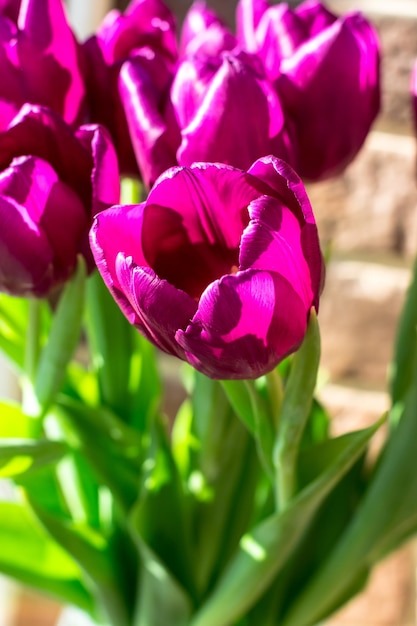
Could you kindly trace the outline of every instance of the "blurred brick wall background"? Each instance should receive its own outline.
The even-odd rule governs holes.
[[[381,114],[361,153],[343,176],[335,180],[310,186],[309,191],[324,246],[332,244],[332,255],[320,312],[323,352],[322,365],[328,381],[321,390],[322,399],[332,412],[335,432],[342,432],[363,426],[375,420],[387,407],[386,378],[397,321],[410,275],[410,268],[417,249],[417,193],[415,159],[416,152],[409,91],[411,69],[417,54],[417,0],[335,0],[326,2],[337,14],[356,9],[362,10],[378,28],[382,46],[383,106]],[[413,626],[417,624],[415,608],[415,592],[416,546],[410,543],[376,569],[365,592],[334,617],[326,626]],[[15,614],[13,626],[48,626],[53,624],[60,608],[26,592]],[[231,25],[236,3],[225,0],[207,0],[209,4]],[[187,0],[165,0],[181,19],[191,2]],[[118,2],[121,9],[128,2]],[[90,4],[84,3],[85,11]]]

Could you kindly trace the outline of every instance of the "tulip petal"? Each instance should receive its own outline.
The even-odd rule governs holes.
[[[185,331],[177,330],[176,339],[185,352],[187,360],[197,369],[212,378],[242,379],[255,378],[268,372],[289,353],[299,346],[305,333],[307,321],[307,313],[304,305],[289,283],[281,276],[274,273],[254,270],[248,270],[234,275],[225,276],[209,286],[200,299],[198,311]]]
[[[114,206],[96,216],[90,232],[90,243],[94,258],[106,284],[110,289],[121,288],[117,280],[116,269],[116,258],[121,250],[126,257],[133,257],[138,265],[148,265],[143,253],[141,243],[144,203],[137,205]]]
[[[228,29],[216,13],[209,8],[204,0],[197,0],[190,8],[185,17],[181,31],[180,46],[180,56],[190,56],[199,53],[215,56],[226,50],[232,50],[237,44],[236,38]]]
[[[234,168],[209,164],[195,164],[191,169],[175,168],[160,177],[149,195],[144,215],[142,239],[145,258],[158,275],[193,297],[198,298],[208,283],[231,271],[238,263],[238,248],[242,231],[248,221],[247,205],[259,193],[244,173]]]
[[[210,84],[201,103],[189,125],[182,130],[182,144],[177,152],[178,164],[189,165],[196,161],[217,161],[246,169],[259,155],[273,153],[284,158],[288,158],[288,143],[284,133],[281,139],[280,135],[284,130],[284,120],[279,101],[268,85],[254,69],[252,63],[242,54],[238,56],[228,53],[223,53],[222,64]],[[250,132],[243,131],[247,126],[250,119]],[[245,107],[240,105],[245,101]]]
[[[332,13],[318,0],[306,0],[295,8],[294,12],[303,22],[308,31],[308,37],[310,38],[315,36],[322,32],[326,28],[336,21],[337,17]]]
[[[51,284],[64,280],[73,269],[81,239],[88,225],[83,205],[77,195],[66,185],[59,180],[55,172],[48,163],[33,157],[21,157],[13,160],[10,166],[0,174],[0,195],[2,202],[1,266],[2,270],[0,281],[1,287],[16,295],[41,294],[48,290]],[[16,236],[19,241],[19,248],[15,246]]]
[[[105,128],[94,124],[81,126],[76,132],[76,136],[92,156],[93,166],[91,172],[92,194],[92,216],[112,205],[117,204],[120,200],[120,181],[118,169],[117,157],[109,134]]]
[[[204,0],[196,0],[191,6],[185,16],[181,30],[180,41],[180,54],[184,56],[188,44],[197,36],[208,28],[213,24],[222,24],[221,20],[213,10],[209,8]]]
[[[241,234],[249,219],[247,209],[250,202],[260,194],[254,184],[254,180],[238,169],[221,164],[197,163],[190,168],[173,168],[160,177],[148,196],[147,204],[167,207],[178,215],[191,243],[206,242],[210,244],[220,243],[223,248],[235,249],[239,244]]]
[[[149,187],[164,170],[176,164],[175,151],[179,142],[178,130],[167,125],[161,112],[161,103],[162,95],[156,88],[149,74],[144,68],[140,60],[135,59],[124,62],[119,77],[119,92],[124,108],[129,128],[132,143],[141,174],[145,183]]]
[[[343,170],[360,149],[379,110],[380,103],[379,88],[379,58],[377,37],[369,23],[359,14],[352,14],[336,21],[318,36],[304,43],[291,58],[282,60],[281,73],[275,84],[285,110],[295,120],[299,150],[299,160],[295,168],[305,179],[316,180],[334,175]]]
[[[0,11],[1,15],[3,15],[7,17],[14,22],[17,22],[19,12],[20,8],[21,0],[0,0]]]
[[[313,298],[310,270],[305,258],[301,240],[302,232],[301,225],[292,211],[278,200],[270,197],[263,197],[252,202],[249,208],[251,220],[249,225],[243,234],[241,243],[239,263],[240,270],[250,269],[267,270],[282,275],[298,294],[308,310]]]
[[[41,232],[37,226],[29,220],[24,207],[18,205],[10,199],[0,197],[0,218],[2,225],[2,231],[0,239],[0,290],[13,295],[25,296],[48,290],[53,278],[53,251],[50,245],[46,234]],[[16,254],[13,246],[16,236],[19,232],[19,245],[20,253]]]
[[[292,55],[298,47],[308,36],[308,31],[301,18],[285,4],[281,4],[270,7],[264,14],[261,19],[256,33],[257,43],[257,52],[262,60],[264,66],[269,80],[273,81],[279,76],[281,60]]]
[[[20,31],[18,39],[18,51],[20,67],[24,76],[26,100],[51,106],[67,123],[72,124],[79,122],[83,114],[85,91],[81,70],[81,60],[79,48],[66,17],[62,0],[26,0],[21,6],[18,22]]]
[[[313,303],[318,310],[318,302],[324,279],[324,266],[319,244],[316,224],[310,201],[300,178],[291,167],[282,160],[271,157],[264,157],[256,161],[248,171],[252,175],[266,184],[278,197],[297,217],[302,228],[301,241],[304,256],[310,269],[312,290],[315,295]]]
[[[72,188],[75,189],[84,202],[86,207],[91,206],[91,185],[90,176],[92,165],[91,155],[76,138],[71,130],[60,117],[47,108],[34,105],[24,105],[9,127],[0,134],[0,169],[6,168],[13,158],[22,155],[33,155],[53,164],[58,176]]]
[[[129,301],[137,315],[136,326],[162,350],[183,359],[185,355],[175,340],[175,334],[178,328],[185,328],[197,310],[197,303],[185,293],[175,288],[166,281],[159,278],[151,268],[137,266],[130,257],[126,258],[123,254],[119,254],[116,261],[116,273],[123,293]]]
[[[238,41],[250,52],[256,52],[258,46],[256,36],[256,30],[262,17],[269,7],[268,0],[239,0],[236,12],[236,21]]]

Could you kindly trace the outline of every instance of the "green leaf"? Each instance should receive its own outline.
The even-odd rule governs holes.
[[[264,398],[261,390],[257,389],[254,381],[236,380],[220,381],[232,408],[246,426],[255,439],[259,457],[266,473],[272,480],[273,476],[272,451],[275,433],[274,430],[274,418],[271,414],[270,408]]]
[[[61,601],[71,603],[90,611],[93,605],[93,601],[83,582],[83,578],[80,568],[69,554],[48,536],[29,511],[21,504],[9,502],[0,502],[0,571],[24,583],[57,596]]]
[[[301,440],[307,424],[311,409],[320,359],[320,336],[318,323],[314,309],[312,308],[306,335],[301,347],[294,356],[286,387],[279,421],[278,432],[274,447],[274,461],[277,477],[277,506],[283,510],[297,491],[296,478],[297,461]]]
[[[240,549],[220,579],[212,594],[191,622],[191,626],[228,626],[236,619],[244,614],[262,595],[286,563],[310,524],[321,504],[334,487],[338,484],[364,451],[371,437],[380,425],[379,421],[375,426],[355,433],[351,433],[342,451],[334,461],[318,478],[302,491],[290,502],[285,510],[266,519],[241,539]]]
[[[85,260],[80,256],[78,262],[77,270],[72,278],[66,285],[59,301],[53,320],[48,342],[41,352],[35,384],[35,394],[44,414],[54,400],[64,381],[67,365],[72,357],[80,337],[82,324],[84,301],[84,289],[86,274]]]
[[[417,258],[413,270],[412,281],[408,290],[398,326],[395,347],[393,363],[391,367],[391,395],[393,405],[405,399],[406,394],[413,378],[416,366],[417,346]]]
[[[131,406],[130,425],[141,433],[145,433],[149,432],[150,425],[159,411],[162,394],[162,387],[157,360],[157,354],[153,345],[135,330],[133,330],[134,336],[134,351],[132,356],[129,385],[129,391],[131,398]]]
[[[193,409],[191,399],[186,399],[179,408],[173,424],[171,440],[172,444],[172,453],[179,471],[184,481],[187,481],[192,470],[193,464],[192,457],[196,454],[200,447],[200,442],[193,430]]]
[[[136,541],[142,560],[142,570],[140,580],[140,586],[138,591],[137,608],[133,622],[134,626],[180,626],[184,626],[188,624],[191,613],[191,600],[186,592],[158,557],[137,535]]]
[[[244,385],[242,381],[236,380],[226,380],[221,382],[221,384],[231,405],[235,412],[244,423],[252,434],[255,434],[255,421],[252,408],[250,389]]]
[[[88,407],[74,400],[61,396],[53,411],[56,418],[61,422],[67,437],[71,439],[71,445],[87,459],[99,483],[107,486],[120,506],[127,512],[136,500],[139,486],[139,477],[141,470],[142,448],[142,440],[139,434],[114,416],[110,410]]]
[[[103,281],[100,274],[96,270],[89,278],[87,282],[87,334],[94,367],[97,373],[101,395],[101,404],[110,408],[124,420],[128,422],[129,412],[129,384],[132,350],[133,352],[133,333],[136,332],[128,322],[113,298]]]
[[[334,551],[297,602],[284,626],[302,626],[326,617],[338,605],[355,579],[417,529],[417,483],[409,478],[414,475],[417,450],[417,371],[415,371],[410,390],[406,398],[404,412],[396,426],[392,428],[386,445],[354,519]]]
[[[46,440],[36,441],[17,439],[10,439],[0,445],[0,478],[19,476],[35,470],[45,465],[57,463],[66,453],[68,449],[66,445],[60,442],[50,441]]]
[[[120,590],[117,568],[110,552],[107,539],[98,531],[86,525],[75,524],[69,520],[63,520],[49,513],[29,497],[29,501],[37,517],[53,538],[68,551],[93,583],[96,589],[96,595],[100,604],[114,624],[125,626],[129,625],[128,609],[122,588]]]
[[[27,323],[28,307],[27,299],[12,297],[5,294],[0,294],[0,348],[10,361],[22,371],[24,367],[25,355],[25,339]]]
[[[180,584],[192,592],[194,584],[193,568],[196,564],[192,561],[190,548],[191,536],[191,530],[185,508],[185,496],[178,469],[172,455],[164,425],[156,420],[152,434],[152,447],[149,454],[143,465],[142,490],[130,517],[130,525],[134,542],[142,541],[157,555]]]
[[[15,438],[20,438],[24,439],[30,437],[30,428],[29,419],[18,404],[11,401],[2,401],[0,404],[0,439]]]

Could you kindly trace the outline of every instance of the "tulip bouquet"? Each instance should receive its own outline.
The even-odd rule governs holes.
[[[379,48],[374,28],[357,12],[338,19],[316,0],[308,0],[293,11],[285,5],[270,6],[263,0],[239,0],[235,34],[201,1],[192,6],[177,39],[173,13],[159,0],[133,0],[124,13],[112,10],[92,37],[81,44],[73,35],[60,0],[1,1],[0,6],[0,65],[4,78],[0,86],[0,347],[20,376],[21,402],[1,401],[0,470],[4,483],[0,503],[0,571],[81,610],[97,623],[112,626],[314,626],[361,590],[373,565],[417,529],[417,482],[407,482],[417,451],[417,395],[415,330],[417,282],[411,287],[399,331],[391,385],[393,405],[386,443],[377,458],[367,456],[368,444],[385,417],[368,429],[332,437],[329,416],[314,394],[321,354],[317,315],[325,272],[314,215],[303,183],[341,173],[359,150],[379,109]],[[169,391],[173,376],[182,401],[174,406]]]

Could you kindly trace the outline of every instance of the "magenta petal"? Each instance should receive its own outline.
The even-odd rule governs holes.
[[[245,60],[244,55],[237,56],[224,52],[222,64],[212,80],[205,94],[204,99],[187,127],[182,130],[182,143],[177,154],[179,165],[189,165],[196,161],[218,161],[245,169],[260,155],[278,151],[278,156],[288,157],[285,139],[278,144],[275,137],[283,129],[284,121],[279,102],[266,83],[254,70],[251,64]],[[245,101],[245,107],[240,106]]]
[[[6,167],[14,157],[25,155],[32,155],[37,156],[52,164],[59,177],[75,190],[84,201],[87,208],[91,202],[91,184],[90,177],[92,165],[91,155],[77,139],[71,129],[62,119],[47,108],[34,105],[24,105],[9,127],[0,134],[0,169]]]
[[[272,157],[264,157],[254,163],[248,172],[265,183],[272,189],[283,204],[288,207],[297,217],[302,228],[301,241],[303,252],[311,273],[311,287],[315,296],[313,304],[318,308],[318,302],[324,279],[324,266],[319,244],[317,229],[312,208],[303,184],[299,177],[289,165],[279,159]]]
[[[162,350],[184,359],[183,352],[175,340],[175,334],[178,329],[185,328],[197,309],[197,303],[185,293],[175,288],[166,281],[159,278],[151,268],[137,266],[130,258],[126,258],[121,253],[116,260],[116,271],[119,283],[124,294],[128,299],[137,314],[137,320],[135,324],[143,332]]]
[[[161,50],[163,50],[174,62],[177,56],[176,31],[176,22],[175,17],[168,6],[161,0],[131,0],[125,11],[125,17],[129,20],[132,25],[132,30],[140,34],[143,38],[140,45],[150,45],[150,47],[157,47]]]
[[[78,44],[67,21],[62,0],[27,0],[21,7],[18,23],[20,31],[18,42],[18,53],[27,93],[27,100],[51,106],[68,124],[78,123],[83,113],[85,90],[81,70],[81,59]]]
[[[79,128],[76,135],[79,140],[92,155],[93,168],[91,172],[92,194],[92,209],[91,213],[93,216],[112,205],[117,204],[120,200],[120,181],[118,167],[117,157],[109,134],[105,128],[95,125],[86,125]]]
[[[377,36],[370,24],[359,14],[352,14],[336,21],[319,35],[302,45],[293,56],[282,61],[281,73],[276,82],[277,92],[283,103],[284,109],[295,120],[299,150],[299,160],[295,168],[305,179],[316,180],[334,175],[343,170],[360,149],[379,110],[380,103],[379,80],[379,57]]]
[[[2,225],[2,232],[0,238],[0,290],[13,295],[24,296],[47,292],[53,280],[53,251],[46,235],[40,231],[38,227],[29,221],[24,208],[15,204],[12,200],[0,197],[0,218]],[[18,233],[19,241],[19,250],[16,250],[16,233]]]
[[[238,246],[241,234],[248,221],[247,206],[260,193],[254,186],[254,181],[243,172],[232,167],[221,164],[198,163],[189,168],[173,168],[161,176],[151,191],[147,201],[149,207],[155,206],[167,207],[177,215],[191,243],[206,242],[212,244],[218,243],[227,248],[234,248]]]
[[[180,128],[184,128],[190,124],[193,119],[198,108],[204,99],[204,95],[220,66],[222,62],[220,57],[217,56],[208,58],[197,55],[182,61],[179,65],[175,73],[171,88],[170,96]]]
[[[186,15],[181,29],[180,46],[180,54],[185,55],[187,47],[193,39],[213,24],[221,24],[221,21],[215,12],[209,8],[204,0],[196,0],[189,9]]]
[[[235,47],[237,43],[236,39],[219,18],[214,11],[209,8],[204,0],[197,0],[191,7],[186,15],[181,32],[180,49],[180,56],[189,56],[198,53],[202,53],[212,55],[220,54],[223,50],[230,50]]]
[[[308,36],[308,31],[300,17],[285,4],[280,4],[271,7],[264,13],[257,30],[257,51],[264,65],[269,80],[273,81],[279,76],[281,59],[292,55],[298,47]]]
[[[332,13],[318,0],[306,0],[306,1],[297,6],[294,12],[303,22],[308,30],[308,36],[313,37],[322,32],[326,28],[336,21],[337,17]]]
[[[126,257],[134,257],[138,265],[147,265],[141,246],[143,215],[144,204],[125,206],[114,206],[96,216],[90,232],[90,238],[91,248],[97,265],[106,283],[109,288],[120,288],[116,272],[116,258],[121,250]]]
[[[140,61],[136,60],[125,61],[122,67],[119,78],[119,91],[124,108],[137,161],[145,184],[149,187],[162,172],[176,163],[175,153],[178,143],[178,130],[169,126],[161,113],[161,100],[163,96],[158,90]]]
[[[14,22],[17,22],[20,8],[21,0],[0,0],[0,11],[1,15],[3,15],[7,17]]]
[[[236,379],[256,378],[268,372],[289,353],[299,346],[305,334],[308,312],[299,297],[288,282],[282,277],[274,273],[250,270],[234,275],[225,276],[209,286],[200,299],[198,311],[185,331],[178,330],[176,339],[185,352],[186,358],[196,369],[213,378]]]
[[[413,115],[414,125],[417,129],[417,59],[414,64],[411,76],[410,89],[412,97]]]
[[[189,42],[185,52],[186,55],[204,55],[210,57],[214,57],[220,54],[224,51],[232,51],[237,45],[237,41],[235,36],[223,25],[214,23],[198,35],[195,36],[193,40]]]
[[[2,208],[1,261],[2,274],[0,281],[1,289],[9,291],[16,295],[45,295],[53,285],[59,283],[68,277],[74,267],[77,253],[88,223],[83,205],[77,195],[66,185],[60,181],[51,166],[42,160],[31,157],[22,157],[13,160],[12,165],[0,174],[0,194],[3,203]]]
[[[256,52],[257,48],[256,30],[263,15],[269,7],[268,0],[239,0],[236,12],[237,34],[239,43],[243,46],[250,52]]]
[[[311,281],[310,269],[305,259],[302,244],[302,227],[294,214],[276,198],[263,198],[256,199],[250,206],[251,221],[242,238],[239,262],[240,270],[257,269],[275,272],[284,277],[297,293],[308,311],[313,301],[314,297]]]

